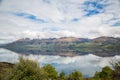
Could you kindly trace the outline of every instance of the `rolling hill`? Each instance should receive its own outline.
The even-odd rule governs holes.
[[[27,38],[23,39],[20,39],[14,42],[7,44],[1,47],[17,52],[17,53],[30,54],[43,54],[56,55],[71,56],[66,53],[72,53],[73,57],[75,55],[87,54],[90,53],[100,56],[110,56],[119,55],[120,53],[120,38],[109,37],[101,36],[103,37],[99,37],[94,39],[81,38],[69,37],[56,38],[40,39],[31,39]]]

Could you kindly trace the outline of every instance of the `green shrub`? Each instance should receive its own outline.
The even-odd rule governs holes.
[[[70,75],[69,73],[68,80],[83,80],[83,77],[81,72],[74,70],[76,71],[73,71]]]
[[[52,80],[56,80],[58,78],[58,74],[54,67],[52,65],[48,64],[46,64],[43,68],[43,70],[47,72],[47,74],[48,78]]]
[[[96,72],[94,76],[94,79],[99,80],[112,80],[112,75],[113,71],[109,66],[105,66],[102,70],[101,72]]]
[[[30,60],[21,58],[20,59],[19,63],[15,64],[14,69],[13,67],[12,73],[10,77],[10,80],[45,80],[47,76],[46,75],[47,73],[39,67],[39,64],[35,61]]]
[[[65,80],[66,78],[65,73],[62,71],[59,75],[59,80]]]
[[[113,70],[112,79],[113,80],[120,80],[120,61],[119,61],[115,63],[113,63],[114,72]]]

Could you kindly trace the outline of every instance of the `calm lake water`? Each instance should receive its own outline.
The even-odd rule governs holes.
[[[89,77],[93,76],[96,71],[101,71],[101,69],[105,66],[111,65],[109,63],[109,62],[114,60],[118,60],[120,59],[120,55],[117,55],[113,57],[102,57],[96,56],[92,54],[83,55],[79,56],[69,57],[56,56],[48,55],[35,55],[31,54],[29,55],[21,55],[23,56],[33,60],[37,60],[39,62],[40,66],[42,66],[46,64],[50,64],[54,66],[58,72],[64,71],[66,74],[71,72],[75,70],[78,70],[82,72],[84,76]],[[0,48],[0,62],[7,62],[14,63],[18,62],[18,61],[20,54],[13,52],[9,50]]]

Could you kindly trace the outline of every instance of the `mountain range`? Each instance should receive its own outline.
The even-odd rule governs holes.
[[[117,38],[111,37],[102,36],[97,38],[92,39],[84,38],[67,37],[57,38],[40,39],[30,39],[28,38],[20,39],[11,43],[7,44],[6,44],[2,46],[1,47],[14,51],[18,53],[25,54],[35,54],[52,55],[69,56],[83,55],[91,53],[96,55],[99,56],[105,57],[107,56],[111,56],[120,55],[120,38]]]

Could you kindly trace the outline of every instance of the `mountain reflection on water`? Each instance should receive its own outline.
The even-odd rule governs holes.
[[[50,64],[54,66],[58,72],[64,71],[66,74],[71,72],[75,70],[78,70],[82,72],[84,76],[89,77],[93,76],[96,71],[100,71],[104,66],[110,65],[110,63],[109,62],[113,60],[117,60],[120,59],[120,55],[117,55],[113,57],[101,57],[91,54],[81,55],[77,55],[72,57],[70,56],[66,56],[52,55],[48,54],[50,55],[39,55],[41,54],[37,55],[31,54],[28,55],[20,54],[10,51],[6,49],[1,48],[0,51],[0,62],[8,62],[13,63],[18,62],[19,56],[22,55],[24,57],[26,57],[33,60],[37,60],[41,66],[45,65],[46,64]],[[54,54],[56,54],[55,52]],[[62,55],[62,52],[61,53]]]

